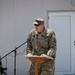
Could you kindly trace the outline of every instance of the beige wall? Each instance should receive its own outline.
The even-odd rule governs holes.
[[[32,28],[34,27],[33,23],[34,21],[37,17],[41,17],[45,19],[45,24],[47,27],[47,15],[48,11],[52,11],[65,10],[75,10],[75,6],[71,4],[71,0],[0,0],[0,55],[3,56],[11,51],[21,44],[26,41],[27,36]],[[23,56],[25,53],[25,51],[23,54],[19,55],[17,55],[17,75],[26,75],[28,68],[29,62],[26,58],[25,60]],[[13,75],[13,69],[14,67],[13,68],[14,63],[13,60],[14,62],[13,58],[15,57],[9,56],[7,57],[8,71],[7,69],[8,75],[11,75],[11,73],[12,71],[12,74]],[[26,46],[25,44],[24,46],[18,49],[17,52],[17,53],[21,53],[25,50]],[[14,53],[10,54],[13,55],[14,55]],[[3,65],[6,63],[2,62],[4,63]],[[3,60],[4,62],[4,59]]]

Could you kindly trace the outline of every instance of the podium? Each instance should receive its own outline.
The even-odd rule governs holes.
[[[34,56],[26,56],[26,59],[27,57],[30,61],[34,62],[35,66],[35,75],[38,75],[38,65],[43,61],[49,59],[49,58],[42,56],[38,56],[32,55]],[[52,59],[51,57],[50,59]]]

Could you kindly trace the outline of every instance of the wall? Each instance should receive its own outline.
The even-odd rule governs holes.
[[[26,39],[30,31],[34,26],[33,25],[34,20],[38,17],[41,17],[45,19],[45,24],[47,27],[47,11],[60,10],[75,10],[75,6],[71,4],[71,0],[0,0],[0,54],[2,57],[7,54],[11,51],[15,49],[15,47],[17,47],[26,41]],[[18,54],[20,55],[17,55],[17,63],[16,61],[17,65],[16,64],[17,68],[17,75],[27,75],[28,66],[30,62],[29,60],[25,59],[23,55],[27,54],[24,52],[23,54],[19,54],[20,53],[21,53],[25,50],[26,46],[26,44],[24,45],[20,48],[17,50],[17,54]],[[7,66],[8,70],[7,71],[8,75],[13,75],[14,63],[14,52],[12,53],[5,58],[2,59],[3,65],[5,67],[6,62],[4,62],[7,58]]]

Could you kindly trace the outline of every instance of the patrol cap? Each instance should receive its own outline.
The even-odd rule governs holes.
[[[38,26],[43,23],[44,23],[44,19],[40,18],[37,18],[34,22],[33,24],[36,26]]]

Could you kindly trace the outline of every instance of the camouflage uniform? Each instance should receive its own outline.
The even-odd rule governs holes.
[[[49,59],[45,61],[43,61],[43,62],[39,64],[38,69],[39,70],[38,75],[54,75],[55,68],[55,64],[56,50],[56,38],[55,34],[52,30],[45,28],[43,32],[39,33],[37,33],[36,29],[33,29],[30,34],[29,33],[28,39],[31,39],[31,41],[27,43],[27,51],[26,49],[27,54],[30,53],[34,55],[36,55],[40,56],[41,54],[45,54],[49,56],[54,58],[54,60]],[[28,72],[28,75],[35,75],[34,63],[31,63],[31,65]]]

